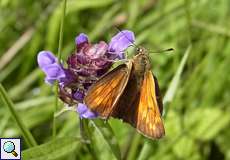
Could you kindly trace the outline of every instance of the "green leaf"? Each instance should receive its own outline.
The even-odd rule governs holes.
[[[64,157],[68,155],[77,149],[78,143],[79,145],[79,141],[77,138],[73,138],[68,137],[64,138],[58,138],[49,142],[23,151],[22,154],[22,159],[25,160],[52,160]]]
[[[0,95],[6,106],[9,110],[9,112],[14,120],[15,120],[15,122],[19,129],[20,129],[21,133],[23,136],[26,142],[30,147],[34,146],[38,145],[37,144],[33,136],[22,120],[18,113],[16,112],[15,107],[12,101],[9,97],[9,96],[6,91],[4,87],[3,87],[1,83],[0,84]]]
[[[16,110],[16,111],[21,118],[25,125],[28,129],[31,129],[49,120],[52,115],[53,107],[49,107],[53,105],[46,104],[45,105],[32,108],[27,108],[27,109],[22,111]],[[20,130],[13,125],[11,125],[12,123],[12,121],[7,121],[7,125],[6,130],[5,128],[1,134],[6,137],[11,137],[20,136]]]
[[[174,153],[176,154],[178,158],[184,159],[188,159],[195,154],[198,154],[198,148],[195,144],[195,143],[191,137],[185,136],[183,138],[182,136],[178,142],[177,142],[173,148]]]
[[[146,141],[142,148],[140,153],[138,157],[138,160],[143,160],[147,159],[152,151],[152,148],[151,144],[147,141]]]
[[[225,154],[225,158],[228,159],[230,159],[230,141],[228,140],[230,136],[230,130],[224,130],[224,132],[216,138],[216,142],[219,147],[221,151],[221,152]],[[225,128],[229,128],[229,124],[228,126]],[[229,141],[226,141],[227,140]]]
[[[170,83],[169,87],[164,97],[164,104],[168,102],[171,102],[173,99],[177,90],[180,80],[181,75],[183,70],[189,54],[191,50],[192,46],[190,45],[187,49],[181,61],[176,73],[173,78],[171,82]]]
[[[79,118],[80,122],[80,132],[81,136],[85,142],[86,147],[90,153],[93,158],[93,159],[98,160],[99,160],[97,153],[96,155],[97,151],[97,148],[95,143],[93,134],[94,128],[90,127],[89,123],[89,119],[86,119],[82,118],[84,119]]]
[[[121,159],[121,154],[119,146],[117,141],[114,135],[113,131],[111,127],[108,123],[103,121],[104,120],[96,119],[91,121],[95,127],[98,132],[102,135],[105,141],[106,141],[115,157],[118,159]]]
[[[230,114],[227,112],[225,112],[218,108],[212,108],[208,107],[210,108],[199,108],[193,111],[188,112],[188,113],[186,116],[186,120],[185,122],[188,127],[188,129],[190,132],[189,134],[196,138],[204,140],[210,140],[214,138],[220,131],[228,126],[230,122]]]

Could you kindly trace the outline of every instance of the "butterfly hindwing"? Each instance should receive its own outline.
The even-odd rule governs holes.
[[[125,90],[119,100],[111,115],[112,117],[122,119],[123,121],[128,123],[134,127],[140,132],[144,135],[148,137],[153,139],[162,137],[164,134],[164,128],[163,123],[161,117],[161,113],[163,109],[163,106],[160,93],[158,84],[157,79],[153,76],[151,71],[147,71],[144,76],[140,86],[138,84],[139,81],[134,72],[131,76]]]
[[[129,61],[128,63],[119,65],[118,67],[112,70],[112,71],[105,75],[94,84],[89,89],[86,96],[85,96],[84,100],[87,106],[93,111],[99,114],[100,117],[104,118],[108,118],[113,109],[116,105],[116,104],[124,90],[126,86],[129,79],[130,74],[132,66],[132,63]]]
[[[156,78],[154,80],[154,78],[151,71],[147,71],[144,76],[144,77],[140,92],[140,97],[137,111],[136,122],[136,126],[137,130],[144,134],[146,136],[152,138],[160,138],[164,136],[165,132],[162,119],[161,118],[161,109],[159,105],[162,105],[162,102],[159,103],[160,99],[156,97],[160,95],[157,92],[158,86]]]

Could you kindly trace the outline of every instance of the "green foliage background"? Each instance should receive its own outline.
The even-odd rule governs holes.
[[[51,87],[44,83],[44,75],[38,68],[36,60],[37,53],[42,50],[50,50],[57,55],[63,1],[42,0],[38,1],[28,0],[0,0],[0,80],[7,92],[7,97],[13,101],[16,113],[25,125],[31,132],[39,146],[30,147],[23,138],[23,159],[42,159],[62,159],[69,160],[80,159],[89,160],[93,159],[104,160],[111,159],[165,160],[180,159],[199,160],[203,159],[212,160],[230,159],[230,111],[229,107],[230,101],[230,65],[230,0],[224,0],[120,0],[67,0],[66,13],[64,25],[62,55],[63,60],[73,52],[75,47],[74,39],[76,35],[83,32],[89,35],[91,42],[98,42],[98,40],[104,40],[108,42],[117,31],[113,26],[117,26],[122,29],[129,29],[135,32],[137,43],[153,51],[171,47],[175,49],[174,53],[166,54],[151,54],[153,71],[157,77],[164,97],[165,110],[164,119],[166,131],[166,135],[163,139],[153,141],[142,136],[127,124],[125,124],[118,120],[112,119],[105,123],[100,120],[90,121],[85,120],[80,124],[78,116],[75,112],[69,111],[63,113],[56,117],[57,136],[52,138],[53,115],[55,96]],[[0,137],[22,137],[22,133],[18,127],[17,119],[13,120],[12,111],[7,110],[8,103],[4,103],[2,94],[0,102]],[[64,104],[60,103],[58,111],[62,110]],[[131,51],[128,56],[132,56]]]

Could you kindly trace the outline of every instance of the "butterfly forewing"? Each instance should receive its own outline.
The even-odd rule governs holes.
[[[145,49],[143,49],[127,63],[121,65],[111,71],[101,78],[101,79],[91,86],[86,95],[84,101],[89,108],[94,112],[98,113],[99,117],[106,118],[112,117],[121,119],[136,128],[139,132],[148,137],[153,139],[160,138],[164,136],[165,132],[161,115],[163,110],[163,106],[159,88],[157,80],[153,75],[151,71],[151,65],[149,59],[148,54]]]
[[[136,126],[137,130],[138,130],[146,136],[152,138],[161,138],[164,134],[165,133],[160,111],[157,100],[156,95],[157,97],[156,93],[155,82],[152,74],[151,71],[147,71],[144,76],[144,79],[141,87],[139,104],[138,106]]]
[[[132,66],[132,63],[129,61],[128,63],[120,65],[116,68],[104,76],[93,85],[90,87],[84,100],[87,106],[93,111],[99,114],[100,117],[104,118],[108,118],[108,117],[112,111],[124,90],[126,86],[129,79],[130,74]]]

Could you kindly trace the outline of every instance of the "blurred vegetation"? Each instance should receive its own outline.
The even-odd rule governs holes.
[[[89,35],[91,41],[105,40],[109,42],[111,37],[117,32],[114,26],[124,29],[129,29],[135,32],[137,44],[141,44],[152,51],[171,47],[175,49],[174,53],[151,54],[153,70],[158,79],[164,97],[165,109],[164,119],[166,131],[166,136],[160,140],[150,140],[137,133],[132,127],[118,120],[112,119],[105,123],[99,120],[91,121],[84,121],[88,127],[84,134],[91,140],[81,138],[79,118],[75,112],[65,112],[57,117],[57,138],[52,140],[52,123],[55,97],[50,86],[44,83],[44,75],[38,68],[36,60],[37,53],[42,50],[49,50],[56,54],[58,50],[59,33],[62,10],[62,1],[42,0],[38,1],[28,0],[21,1],[17,0],[0,0],[0,81],[6,89],[9,96],[14,101],[14,107],[25,124],[29,128],[39,145],[40,146],[30,149],[23,140],[23,159],[64,159],[68,160],[81,159],[100,159],[104,160],[120,158],[130,160],[135,159],[144,160],[159,159],[163,160],[180,159],[198,160],[202,159],[213,160],[230,159],[230,111],[229,107],[230,101],[230,66],[230,20],[230,0],[179,0],[175,1],[169,0],[126,0],[122,1],[110,0],[67,0],[62,56],[63,60],[75,50],[74,37],[82,32]],[[21,137],[22,135],[6,106],[1,99],[0,104],[0,137]],[[59,111],[64,106],[60,104]]]

